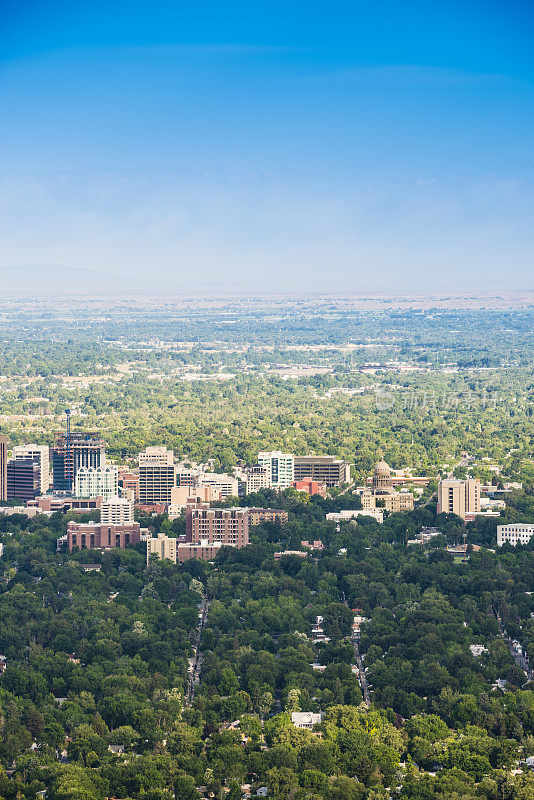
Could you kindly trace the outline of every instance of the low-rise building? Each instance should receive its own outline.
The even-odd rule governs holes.
[[[174,487],[171,491],[171,502],[169,508],[169,517],[175,517],[180,515],[181,511],[185,509],[190,502],[199,503],[209,503],[223,499],[220,488],[210,484],[194,486],[186,484]]]
[[[528,543],[534,534],[534,524],[514,523],[497,526],[497,543],[499,547],[508,542],[511,546],[524,545]]]
[[[168,537],[163,533],[159,533],[157,537],[148,538],[147,543],[147,564],[148,564],[152,555],[156,556],[160,559],[164,560],[167,559],[176,564],[176,549],[179,541],[174,537]]]
[[[46,495],[27,501],[26,505],[28,509],[35,508],[44,513],[51,512],[51,513],[58,512],[66,513],[68,511],[83,513],[100,509],[103,501],[102,497],[88,498],[81,498],[66,496],[57,497],[50,495]]]
[[[381,524],[383,523],[383,513],[382,509],[349,509],[338,512],[327,513],[326,517],[327,521],[331,521],[339,523],[354,520],[360,517],[371,517]]]
[[[407,540],[406,544],[409,546],[418,545],[422,546],[432,539],[439,536],[443,535],[441,531],[436,528],[423,528],[420,533],[416,534],[415,539]]]
[[[324,550],[323,542],[319,540],[315,540],[311,542],[307,540],[301,540],[301,547],[315,551],[320,551]]]
[[[256,507],[247,509],[249,520],[249,524],[252,526],[261,524],[265,522],[272,522],[279,521],[281,525],[288,521],[288,512],[278,509],[254,508]]]
[[[325,498],[327,494],[327,487],[326,483],[317,481],[311,478],[303,478],[303,479],[292,482],[291,487],[297,491],[305,493],[311,496],[318,495]]]
[[[291,712],[291,720],[293,725],[298,728],[305,729],[313,729],[314,725],[321,723],[323,716],[322,712]]]
[[[223,473],[212,473],[206,472],[201,475],[199,486],[206,487],[210,487],[219,494],[221,500],[225,500],[229,497],[238,497],[239,491],[239,480],[234,476]]]
[[[141,540],[141,531],[139,523],[134,522],[120,525],[112,525],[93,522],[87,523],[78,523],[70,520],[67,527],[67,544],[69,551],[91,549],[113,549],[117,548],[124,549],[128,546],[138,544]]]
[[[286,550],[284,551],[279,551],[274,553],[274,559],[279,561],[282,557],[289,556],[295,556],[301,558],[305,558],[309,555],[307,551],[297,550]]]
[[[154,555],[161,559],[167,559],[175,563],[182,563],[191,559],[198,559],[208,561],[214,561],[222,546],[221,541],[215,542],[210,542],[206,539],[196,542],[185,542],[176,538],[168,537],[161,532],[156,538],[147,538],[147,563],[149,563],[151,555]]]

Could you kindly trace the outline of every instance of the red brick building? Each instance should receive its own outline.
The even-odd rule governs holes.
[[[139,501],[139,484],[140,480],[138,471],[133,470],[121,469],[118,475],[118,482],[124,496],[136,503]]]
[[[193,504],[188,504],[186,512],[186,542],[196,544],[201,543],[226,545],[236,547],[243,547],[249,543],[249,519],[248,510],[243,508],[210,508],[207,503]]]
[[[124,549],[129,545],[134,545],[139,543],[141,539],[141,531],[140,526],[137,522],[120,525],[108,525],[94,522],[90,523],[78,523],[70,520],[67,527],[67,543],[70,553],[75,548],[79,550],[90,549],[104,549],[117,548]]]
[[[290,485],[297,491],[306,493],[311,496],[315,495],[319,495],[324,498],[327,493],[327,487],[326,483],[317,481],[309,478],[303,478],[295,481]]]

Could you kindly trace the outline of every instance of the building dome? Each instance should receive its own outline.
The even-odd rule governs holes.
[[[391,470],[388,464],[382,459],[378,461],[375,467],[375,475],[389,477],[391,474]]]
[[[388,464],[382,459],[376,464],[372,482],[374,490],[378,490],[388,489],[391,485],[391,470]]]

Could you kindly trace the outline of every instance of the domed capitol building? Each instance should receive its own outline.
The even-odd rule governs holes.
[[[365,487],[359,487],[355,492],[360,496],[363,509],[371,509],[382,508],[391,513],[413,510],[414,505],[414,496],[410,491],[406,490],[396,491],[393,486],[393,482],[391,473],[391,469],[381,455],[375,467],[371,488]]]

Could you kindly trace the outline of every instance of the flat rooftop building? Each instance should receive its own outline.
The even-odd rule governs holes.
[[[50,464],[49,447],[45,445],[26,444],[13,447],[12,454],[14,460],[37,460],[40,471],[40,488],[38,494],[44,494],[50,489]]]
[[[507,543],[513,546],[527,544],[534,535],[534,524],[514,523],[497,526],[497,543],[499,547]]]
[[[26,459],[9,459],[7,463],[7,500],[11,500],[18,499],[22,501],[32,500],[40,494],[41,484],[41,472],[39,461],[30,457]]]
[[[67,543],[70,553],[75,549],[81,550],[88,549],[113,549],[117,548],[124,549],[129,545],[138,544],[141,540],[141,531],[139,523],[135,522],[118,525],[110,525],[99,523],[78,523],[70,520],[67,527]]]
[[[320,483],[324,483],[329,487],[339,486],[350,482],[350,463],[332,456],[324,455],[322,456],[295,456],[294,461],[294,480],[299,481],[310,478]]]

